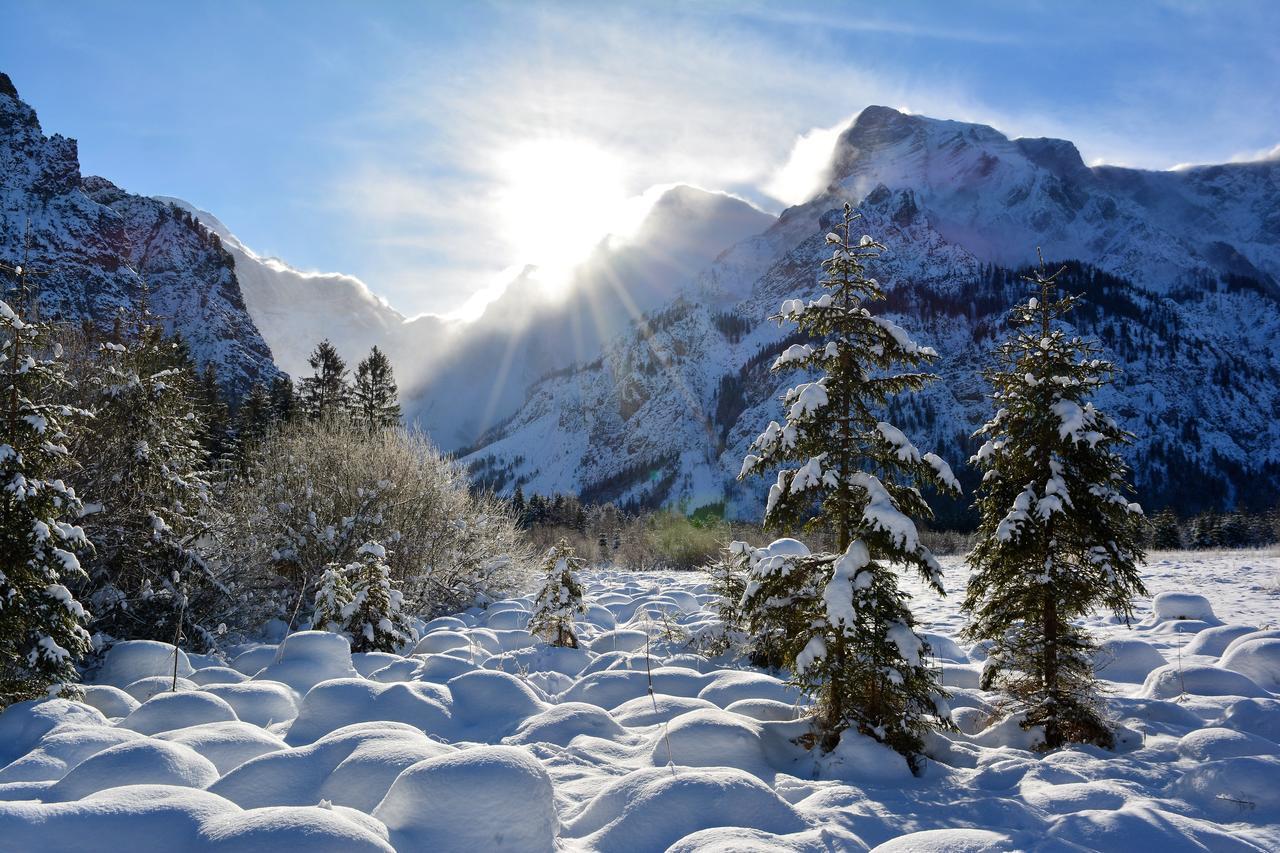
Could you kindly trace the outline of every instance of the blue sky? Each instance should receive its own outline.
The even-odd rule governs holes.
[[[940,117],[984,121],[1012,135],[1059,136],[1075,140],[1086,160],[1155,168],[1256,157],[1280,145],[1280,2],[1157,2],[636,3],[184,2],[0,2],[1,62],[46,129],[79,139],[82,167],[135,192],[180,196],[216,214],[249,245],[300,267],[356,274],[406,314],[455,312],[495,289],[522,263],[566,264],[606,230],[623,227],[637,215],[646,188],[680,181],[735,192],[772,211],[801,199],[836,130],[867,104],[880,103]]]

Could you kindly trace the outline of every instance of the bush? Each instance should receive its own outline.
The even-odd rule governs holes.
[[[356,563],[361,545],[372,540],[387,545],[390,579],[403,594],[405,612],[427,616],[458,610],[516,591],[527,581],[531,556],[508,505],[486,494],[471,494],[463,473],[421,435],[396,428],[372,432],[336,420],[288,423],[247,452],[247,474],[228,483],[226,498],[230,522],[223,535],[226,563],[234,564],[238,590],[253,590],[241,599],[249,606],[239,615],[246,627],[278,615],[295,627],[300,609],[312,600],[326,565]]]

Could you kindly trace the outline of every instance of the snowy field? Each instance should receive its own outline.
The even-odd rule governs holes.
[[[1142,600],[1133,629],[1101,617],[1091,624],[1105,644],[1096,662],[1120,736],[1116,753],[1078,747],[1043,756],[1027,751],[1021,730],[991,723],[992,697],[977,689],[982,652],[952,640],[962,626],[956,594],[945,600],[914,588],[916,611],[931,639],[962,733],[933,737],[923,777],[913,777],[898,756],[866,738],[847,737],[837,751],[817,761],[791,742],[804,731],[793,690],[777,678],[730,660],[709,660],[693,651],[690,639],[715,628],[713,601],[700,574],[586,573],[588,608],[581,651],[537,645],[527,632],[528,598],[433,621],[412,655],[350,654],[344,637],[305,631],[277,646],[248,647],[228,662],[179,655],[177,693],[173,693],[173,649],[157,642],[126,643],[113,649],[82,703],[56,700],[16,705],[0,715],[0,848],[5,851],[417,851],[751,851],[1208,850],[1280,850],[1280,556],[1153,554],[1145,578],[1160,601]],[[943,560],[951,589],[960,590],[964,570],[955,558]]]

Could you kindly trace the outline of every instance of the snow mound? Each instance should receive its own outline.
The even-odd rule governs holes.
[[[1142,804],[1132,804],[1116,810],[1089,810],[1063,816],[1049,831],[1048,838],[1051,843],[1076,845],[1066,849],[1168,851],[1253,851],[1255,847],[1233,837],[1231,833],[1210,823]]]
[[[369,677],[375,672],[396,663],[408,662],[406,658],[392,653],[375,651],[375,652],[352,653],[351,657],[353,666],[362,677]]]
[[[127,785],[156,784],[198,788],[204,788],[217,780],[219,773],[214,764],[191,748],[182,744],[151,738],[124,742],[97,752],[74,767],[47,792],[45,799],[50,802],[76,800],[101,790]]]
[[[637,770],[612,783],[596,796],[563,832],[567,837],[581,839],[585,848],[606,853],[664,849],[695,831],[715,827],[749,828],[783,835],[808,828],[798,813],[763,782],[741,770],[722,767],[693,768],[659,767]]]
[[[448,690],[438,685],[424,682],[409,682],[386,684],[355,678],[343,678],[324,682],[311,689],[302,700],[297,717],[290,726],[286,738],[287,742],[294,745],[310,743],[335,730],[355,723],[387,721],[405,723],[427,732],[448,732],[451,727]]]
[[[107,720],[99,710],[80,703],[63,699],[26,700],[12,704],[0,712],[0,763],[7,764],[30,751],[49,731],[60,725],[93,726],[107,726]]]
[[[893,749],[867,736],[847,728],[841,735],[838,745],[828,754],[817,758],[816,762],[823,777],[862,782],[891,783],[902,783],[912,778],[912,773],[905,759]]]
[[[111,718],[125,717],[141,704],[137,700],[120,688],[109,685],[87,685],[82,688],[83,695],[82,700],[85,704],[100,710],[104,716]]]
[[[578,675],[591,660],[591,653],[585,649],[578,649],[548,645],[542,645],[502,653],[491,658],[484,662],[484,668],[506,671],[522,671],[543,673],[554,672],[569,676]]]
[[[412,654],[437,654],[458,648],[470,648],[472,642],[464,631],[439,630],[426,635],[417,644],[412,650]]]
[[[1260,686],[1272,692],[1280,692],[1280,638],[1259,638],[1246,640],[1239,645],[1233,645],[1223,656],[1220,662],[1221,667],[1246,675]]]
[[[610,712],[611,717],[621,724],[628,727],[641,727],[665,723],[678,716],[694,710],[703,709],[717,709],[717,706],[703,699],[660,695],[650,696],[645,695],[629,700],[614,708]]]
[[[287,745],[277,736],[246,722],[233,721],[202,724],[160,733],[156,738],[186,745],[213,763],[220,774],[224,775],[249,760],[268,753],[286,749]]]
[[[695,710],[679,716],[670,721],[665,731],[657,734],[650,756],[654,766],[662,766],[670,762],[689,767],[734,767],[761,775],[767,768],[761,737],[762,729],[758,721],[716,708]]]
[[[218,697],[231,706],[239,719],[264,728],[272,724],[290,721],[297,716],[298,710],[293,691],[282,683],[266,681],[248,681],[250,682],[216,684],[203,687],[202,692]]]
[[[647,696],[649,688],[648,676],[642,671],[623,670],[598,672],[590,674],[580,679],[574,686],[559,697],[561,702],[583,702],[607,709],[615,707],[635,698]]]
[[[230,704],[215,695],[198,691],[183,691],[158,694],[142,704],[117,725],[147,735],[207,723],[237,721],[238,717]]]
[[[453,747],[433,741],[412,727],[396,723],[376,722],[343,727],[308,745],[269,753],[247,761],[210,786],[211,791],[245,808],[285,805],[306,805],[325,800],[371,812],[403,769],[419,761],[453,752]]]
[[[1025,843],[1017,843],[1007,834],[991,830],[956,828],[928,830],[906,834],[872,848],[873,853],[1002,853],[1006,851],[1019,851],[1027,849]]]
[[[167,643],[148,640],[131,640],[117,643],[110,648],[95,679],[99,683],[124,688],[136,681],[151,676],[173,676],[175,647]],[[179,649],[177,653],[177,674],[180,679],[189,676],[194,672],[186,653]]]
[[[799,706],[768,699],[741,699],[730,704],[725,710],[729,712],[760,721],[793,721],[804,715],[805,709]]]
[[[1163,699],[1173,699],[1185,694],[1208,696],[1264,697],[1269,695],[1252,680],[1241,673],[1212,666],[1193,664],[1168,664],[1152,671],[1144,681],[1140,693],[1144,698]]]
[[[1143,683],[1151,671],[1167,664],[1163,655],[1153,646],[1145,641],[1133,638],[1117,637],[1102,642],[1093,657],[1093,666],[1098,676],[1111,681],[1133,683]]]
[[[1212,727],[1190,732],[1180,739],[1177,748],[1180,756],[1199,762],[1246,756],[1280,754],[1280,746],[1274,742],[1255,735],[1226,728]]]
[[[393,848],[370,827],[365,827],[335,811],[317,807],[246,812],[222,798],[204,791],[161,785],[128,785],[95,793],[77,801],[64,803],[0,802],[0,835],[9,850],[56,850],[62,853],[97,853],[104,850],[126,850],[130,853],[172,853],[176,851],[233,851],[237,853],[278,853],[283,850],[304,849],[312,853],[389,853]]]
[[[831,824],[818,829],[784,835],[752,829],[718,827],[699,831],[684,837],[667,849],[666,853],[830,853],[834,850],[845,851],[866,850],[866,845],[851,833]]]
[[[277,646],[269,645],[259,645],[241,653],[231,661],[232,668],[250,677],[255,675],[275,661],[279,651]]]
[[[726,670],[713,674],[706,686],[696,695],[723,708],[742,699],[769,699],[793,705],[800,700],[801,696],[798,690],[776,678],[759,672]]]
[[[580,734],[613,741],[626,735],[625,729],[608,713],[595,705],[572,702],[567,702],[552,706],[545,711],[528,718],[520,725],[515,734],[505,739],[505,742],[514,744],[547,743],[565,747]]]
[[[1153,597],[1151,621],[1155,623],[1183,620],[1200,621],[1211,624],[1220,624],[1207,598],[1198,594],[1183,592],[1162,592]]]
[[[558,821],[551,779],[540,763],[523,749],[509,746],[476,747],[419,762],[402,771],[373,814],[388,827],[392,845],[400,850],[431,850],[440,853],[476,853],[480,851],[515,851],[519,853],[551,853],[555,850]]]
[[[593,652],[599,653],[612,651],[633,652],[643,651],[649,642],[648,636],[644,631],[632,629],[616,629],[602,633],[592,640],[588,647]]]
[[[303,694],[321,682],[333,679],[359,677],[351,661],[350,644],[344,635],[323,631],[305,631],[291,634],[286,638],[279,651],[279,659],[269,664],[255,676],[255,680],[268,680],[282,682]]]
[[[142,736],[134,732],[110,727],[63,724],[52,729],[40,739],[34,749],[0,769],[0,783],[54,781],[63,777],[68,770],[92,755],[116,744],[140,739]]]
[[[1270,699],[1242,699],[1228,707],[1222,718],[1216,725],[1252,734],[1280,743],[1280,700]]]
[[[421,657],[420,661],[410,675],[411,680],[425,681],[443,684],[460,675],[478,669],[477,665],[463,659],[441,654],[432,654]]]
[[[1274,818],[1280,809],[1280,757],[1271,755],[1242,756],[1202,762],[1186,771],[1176,785],[1183,797],[1202,806],[1212,814],[1241,816],[1260,813],[1265,819]]]
[[[452,699],[451,714],[456,728],[457,739],[495,741],[512,732],[528,717],[541,713],[547,706],[528,685],[508,673],[489,670],[477,670],[459,676],[449,681],[447,687]]]
[[[1244,644],[1255,640],[1275,638],[1280,638],[1280,629],[1266,629],[1253,631],[1239,636],[1230,641],[1223,651],[1222,656],[1232,653],[1235,649]]]
[[[190,681],[199,686],[218,684],[239,683],[247,680],[248,676],[230,667],[218,666],[212,666],[195,670],[189,677]]]
[[[1251,626],[1235,625],[1222,625],[1204,629],[1196,634],[1182,649],[1184,654],[1218,657],[1224,653],[1228,645],[1237,638],[1253,633],[1258,629]]]
[[[138,702],[143,703],[155,696],[175,690],[180,691],[190,691],[198,689],[198,685],[186,678],[180,676],[175,682],[172,676],[165,676],[157,675],[144,677],[130,683],[124,687],[125,692]]]

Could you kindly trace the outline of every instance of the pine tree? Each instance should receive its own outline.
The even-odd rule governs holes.
[[[705,569],[710,578],[708,591],[717,597],[715,604],[721,623],[721,631],[713,644],[713,652],[727,651],[744,644],[746,639],[743,627],[742,599],[746,589],[749,558],[753,550],[746,542],[731,541]]]
[[[356,560],[342,567],[330,563],[324,571],[316,594],[313,621],[314,627],[345,633],[351,640],[352,650],[356,652],[382,651],[394,653],[416,638],[416,632],[402,608],[404,596],[392,585],[385,547],[371,540],[359,547]]]
[[[323,630],[338,633],[345,631],[346,623],[351,614],[354,595],[345,567],[337,563],[331,563],[326,565],[317,586],[312,619],[312,629]]]
[[[299,397],[302,411],[310,420],[324,420],[346,412],[351,392],[347,382],[347,371],[345,363],[331,343],[326,339],[319,343],[307,361],[314,374],[302,380]]]
[[[242,449],[261,441],[271,427],[274,419],[270,394],[266,386],[259,382],[254,384],[241,402],[235,418],[237,442]]]
[[[1177,516],[1171,510],[1166,508],[1153,516],[1150,532],[1151,548],[1159,550],[1178,550],[1183,547],[1182,534]]]
[[[1142,510],[1128,499],[1127,469],[1117,450],[1132,438],[1086,398],[1109,383],[1113,365],[1098,358],[1098,348],[1059,327],[1078,297],[1057,294],[1056,274],[1046,277],[1042,259],[1038,272],[1028,278],[1037,294],[1012,310],[1013,336],[996,347],[998,365],[986,373],[999,412],[977,433],[987,439],[972,460],[984,473],[976,504],[981,516],[977,543],[966,559],[973,569],[964,605],[972,620],[966,635],[993,643],[983,683],[1004,688],[1016,709],[1026,712],[1024,727],[1044,727],[1044,748],[1053,749],[1068,741],[1111,745],[1113,737],[1101,715],[1090,657],[1092,642],[1077,620],[1097,606],[1128,619],[1134,596],[1146,593],[1136,568],[1141,558]]]
[[[225,399],[213,363],[206,363],[197,376],[191,393],[196,402],[195,412],[201,425],[197,438],[206,451],[209,459],[218,462],[230,456],[234,450],[232,425],[229,407]],[[188,355],[191,373],[195,373],[194,362],[190,362]],[[187,352],[184,344],[182,352]]]
[[[401,412],[397,396],[397,389],[390,362],[378,347],[374,345],[368,357],[358,363],[353,394],[353,404],[356,417],[370,430],[390,428],[399,425]]]
[[[66,392],[61,348],[44,325],[24,322],[8,304],[0,301],[0,332],[4,335],[0,364],[4,432],[0,439],[0,567],[0,706],[45,695],[51,689],[77,680],[76,661],[88,652],[87,613],[63,583],[83,574],[76,555],[90,547],[83,529],[67,521],[78,516],[83,506],[75,491],[56,475],[72,465],[65,429],[88,413],[55,401]]]
[[[204,419],[210,403],[206,382],[196,378],[182,348],[141,313],[99,346],[83,398],[94,412],[92,428],[86,435],[80,474],[81,491],[95,500],[95,510],[85,520],[97,547],[86,565],[90,581],[85,595],[95,611],[94,629],[117,638],[173,640],[178,631],[192,647],[205,650],[214,645],[214,627],[226,594],[195,542],[205,533],[214,513],[208,459],[200,438],[210,435]]]
[[[525,497],[521,486],[516,486],[512,499],[511,506],[513,514],[519,524],[524,525],[525,521],[526,506]]]
[[[544,585],[536,597],[533,615],[528,630],[535,635],[546,637],[553,646],[579,648],[578,640],[573,629],[574,616],[585,612],[582,596],[582,590],[575,573],[586,567],[585,561],[577,557],[566,539],[562,539],[548,551],[543,562],[545,577]]]
[[[927,647],[915,632],[906,594],[899,589],[895,565],[914,567],[928,585],[942,592],[940,565],[921,541],[912,518],[932,517],[919,485],[952,494],[960,489],[948,465],[933,453],[921,454],[900,430],[877,416],[895,394],[920,390],[933,376],[909,370],[937,359],[933,350],[916,345],[899,325],[870,313],[865,303],[885,299],[881,286],[866,274],[865,264],[886,248],[868,236],[854,237],[855,215],[846,204],[841,222],[825,238],[833,253],[823,264],[825,293],[814,301],[787,300],[775,320],[793,322],[812,342],[791,345],[773,364],[774,371],[801,369],[822,374],[817,380],[797,385],[783,396],[786,424],[771,422],[743,463],[741,478],[793,462],[799,467],[783,467],[768,494],[764,522],[777,528],[801,526],[812,532],[835,530],[840,554],[755,559],[743,604],[750,630],[778,635],[783,662],[793,670],[796,683],[816,700],[814,742],[827,752],[836,747],[842,731],[851,727],[899,750],[914,764],[925,731],[947,716],[942,690],[923,660]],[[786,600],[789,606],[780,610],[771,604]]]

